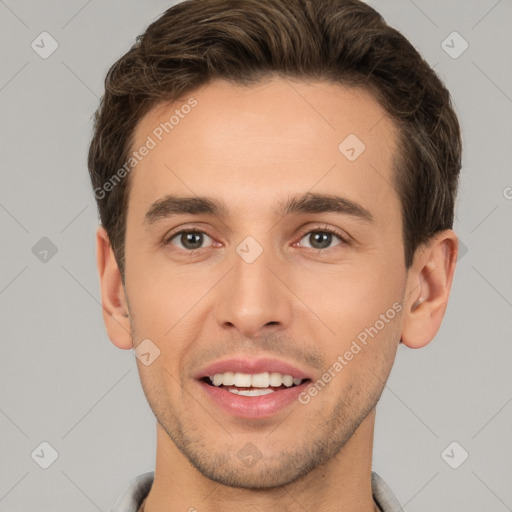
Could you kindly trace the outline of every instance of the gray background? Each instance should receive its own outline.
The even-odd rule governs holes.
[[[107,69],[171,2],[111,0],[53,0],[48,2],[0,0],[0,102],[1,106],[0,271],[1,356],[0,361],[0,506],[1,512],[53,511],[107,511],[130,478],[155,467],[155,421],[141,389],[132,351],[117,350],[108,340],[103,325],[95,257],[96,208],[86,169],[86,154],[91,132],[91,115],[96,108]],[[452,93],[462,127],[465,150],[455,229],[464,243],[445,320],[435,341],[419,351],[402,347],[378,409],[373,468],[385,478],[408,512],[447,511],[512,511],[512,381],[511,376],[512,332],[512,199],[512,121],[512,1],[373,0],[371,4],[408,37],[440,75]],[[48,31],[60,46],[45,60],[30,47],[42,31]],[[41,442],[47,441],[59,454],[49,469],[42,469]],[[470,46],[455,59],[464,42],[457,36],[445,39],[456,30]],[[461,462],[464,449],[470,457],[456,469],[449,467]],[[49,238],[58,252],[42,252],[48,245]],[[444,451],[455,440],[457,447]]]

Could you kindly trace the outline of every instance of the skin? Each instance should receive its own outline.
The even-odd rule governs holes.
[[[157,420],[157,451],[154,484],[144,505],[145,512],[188,510],[209,511],[372,511],[371,470],[375,407],[392,367],[399,341],[412,348],[423,347],[435,337],[444,315],[455,268],[458,243],[453,230],[442,231],[416,251],[412,268],[405,269],[400,200],[392,185],[396,127],[372,96],[364,90],[326,83],[269,78],[248,88],[216,80],[171,105],[158,105],[138,123],[133,146],[139,148],[154,129],[192,96],[199,103],[133,170],[127,217],[125,287],[104,228],[97,230],[97,256],[105,323],[110,341],[120,349],[132,349],[148,337],[160,349],[160,355],[149,367],[136,360],[142,386]],[[235,418],[218,409],[204,394],[192,376],[201,366],[227,356],[269,356],[288,361],[318,379],[349,347],[358,334],[374,324],[395,302],[403,307],[306,406],[295,402],[270,418],[260,420]],[[370,223],[346,214],[328,213],[275,214],[278,202],[306,192],[341,195],[368,209],[375,220]],[[170,193],[189,196],[211,196],[225,203],[229,216],[183,214],[146,225],[143,219],[153,202]],[[179,235],[165,245],[171,234],[194,227],[207,233],[193,256]],[[367,147],[352,163],[337,148],[349,134],[355,134]],[[248,264],[235,249],[249,235],[264,249],[255,262]],[[261,457],[253,466],[244,465],[236,455],[248,442],[255,446]],[[324,227],[335,229],[348,243],[332,236],[321,251],[314,235]]]

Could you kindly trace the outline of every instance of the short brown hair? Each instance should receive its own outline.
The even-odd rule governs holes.
[[[127,204],[131,180],[129,173],[106,194],[103,187],[127,161],[136,125],[151,108],[165,101],[171,102],[216,78],[222,78],[236,84],[250,85],[272,75],[302,79],[318,79],[349,86],[363,87],[371,92],[398,127],[398,151],[394,159],[394,185],[401,199],[406,268],[410,267],[416,249],[438,231],[452,227],[462,147],[460,129],[448,91],[436,74],[405,37],[387,24],[379,13],[360,0],[187,0],[170,8],[141,35],[131,49],[110,68],[105,80],[105,91],[94,119],[94,133],[89,151],[88,163],[90,176],[97,200],[101,222],[107,232],[124,282],[125,258],[124,250]]]

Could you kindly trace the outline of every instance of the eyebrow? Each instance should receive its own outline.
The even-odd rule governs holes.
[[[373,216],[369,210],[354,201],[335,195],[312,193],[307,193],[300,195],[294,196],[285,201],[280,201],[274,211],[275,214],[284,216],[292,214],[309,213],[333,213],[351,216],[369,223],[375,222]],[[215,198],[204,196],[179,196],[169,194],[152,203],[145,216],[144,224],[151,225],[157,222],[177,215],[188,214],[195,215],[204,214],[224,218],[229,217],[229,209],[225,204]]]

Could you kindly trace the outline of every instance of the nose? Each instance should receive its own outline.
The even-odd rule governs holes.
[[[247,261],[237,253],[233,253],[233,267],[217,288],[215,314],[216,319],[222,329],[237,329],[244,337],[250,337],[282,331],[289,327],[292,314],[291,294],[281,280],[286,281],[285,272],[279,268],[278,259],[272,256],[271,251],[264,249],[260,256],[252,262]]]

